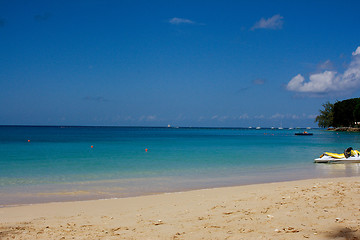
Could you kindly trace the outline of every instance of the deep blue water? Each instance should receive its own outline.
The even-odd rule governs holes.
[[[267,182],[323,177],[355,176],[359,174],[359,164],[339,165],[314,164],[313,159],[317,157],[324,151],[341,152],[348,147],[358,148],[360,141],[360,133],[330,132],[318,129],[307,130],[315,134],[311,136],[295,136],[294,133],[305,130],[250,129],[165,128],[117,127],[45,127],[1,126],[0,133],[0,205],[39,202],[120,197],[193,189]]]

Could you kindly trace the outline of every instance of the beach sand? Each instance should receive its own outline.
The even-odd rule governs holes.
[[[52,203],[0,208],[0,239],[360,239],[360,176],[351,178],[319,179],[242,186],[200,190],[118,199]]]

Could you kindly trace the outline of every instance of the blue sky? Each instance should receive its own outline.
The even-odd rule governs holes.
[[[0,124],[140,126],[157,126],[238,127],[258,126],[269,127],[315,127],[314,119],[323,103],[358,97],[360,92],[360,13],[360,1],[134,1],[6,1],[0,0]]]

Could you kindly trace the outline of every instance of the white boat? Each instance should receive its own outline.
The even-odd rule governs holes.
[[[360,153],[358,150],[354,150],[350,147],[346,149],[343,154],[326,152],[323,154],[318,158],[314,159],[314,162],[317,163],[360,163]]]

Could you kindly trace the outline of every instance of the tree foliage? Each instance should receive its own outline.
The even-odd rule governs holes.
[[[336,127],[352,127],[356,124],[354,123],[360,121],[360,115],[359,111],[360,107],[360,98],[352,98],[354,99],[349,99],[334,103],[334,119],[333,126]]]
[[[354,109],[353,114],[355,122],[360,122],[360,102],[358,103],[357,104]]]
[[[318,122],[318,126],[323,128],[330,127],[353,127],[356,122],[360,122],[360,98],[352,98],[354,99],[349,99],[341,101],[337,101],[334,105],[328,102],[322,105],[324,109],[320,111],[320,115],[316,116],[315,122]]]
[[[334,114],[334,104],[329,103],[331,102],[326,102],[326,103],[322,105],[324,109],[322,110],[318,110],[320,111],[320,115],[317,116],[315,120],[315,122],[318,122],[318,126],[324,128],[330,127],[333,126]]]

